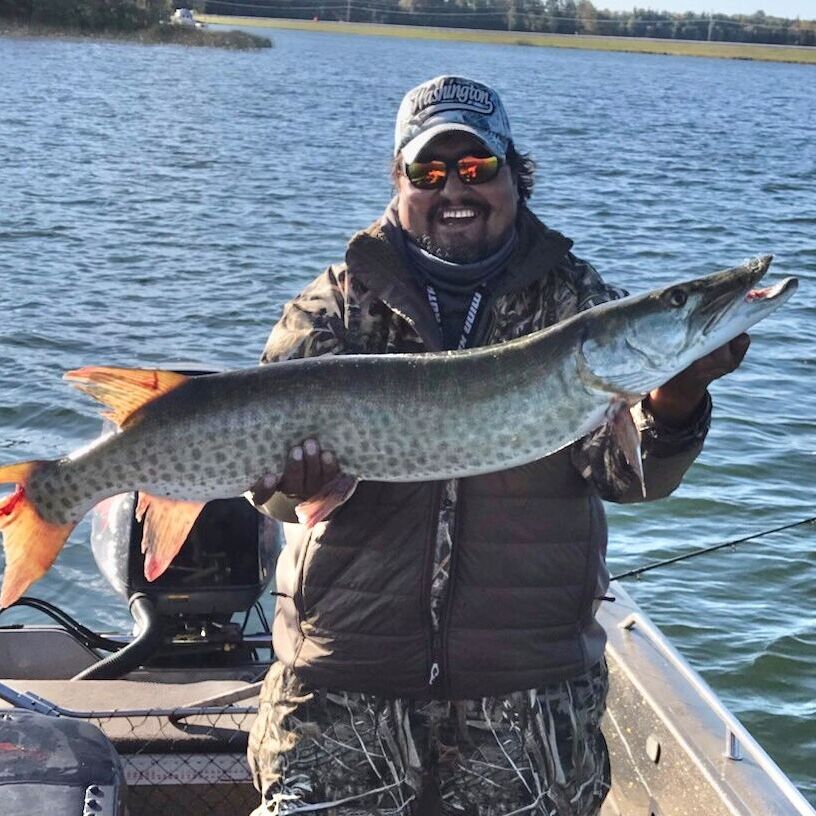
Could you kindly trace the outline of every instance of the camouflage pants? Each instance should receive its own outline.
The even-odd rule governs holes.
[[[608,683],[606,665],[603,661],[580,677],[544,688],[492,698],[461,702],[392,700],[368,695],[305,690],[287,668],[277,664],[271,668],[262,690],[259,714],[251,733],[248,754],[256,786],[262,793],[262,802],[252,816],[275,816],[317,812],[334,816],[462,814],[468,816],[510,816],[514,814],[545,814],[549,816],[596,816],[609,788],[610,777],[607,751],[599,723],[604,710]]]

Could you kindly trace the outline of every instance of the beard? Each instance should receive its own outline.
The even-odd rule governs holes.
[[[422,249],[440,259],[448,262],[460,264],[468,264],[475,263],[486,258],[493,253],[489,246],[486,238],[482,237],[477,241],[454,241],[441,245],[429,234],[425,233],[416,237],[416,242]]]
[[[499,248],[494,246],[483,232],[476,240],[463,238],[452,238],[442,244],[429,233],[423,233],[416,237],[417,244],[423,249],[436,257],[448,262],[462,264],[468,264],[475,263],[488,257]],[[489,210],[482,202],[465,199],[458,203],[464,207],[469,207],[482,214],[486,220],[489,215]],[[429,214],[431,223],[435,222],[440,212],[450,205],[447,201],[440,201]]]

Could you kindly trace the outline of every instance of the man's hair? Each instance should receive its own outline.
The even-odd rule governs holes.
[[[536,167],[535,161],[531,157],[529,153],[521,153],[517,151],[512,141],[507,148],[506,160],[510,168],[516,179],[519,196],[519,199],[522,203],[528,201],[532,193],[534,184],[534,175]]]
[[[506,152],[506,161],[516,179],[519,201],[523,203],[528,201],[533,190],[536,165],[529,153],[519,153],[511,141]],[[396,188],[398,179],[402,172],[403,159],[400,153],[393,159],[391,169],[391,179]]]

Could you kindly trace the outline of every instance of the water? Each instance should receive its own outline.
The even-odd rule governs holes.
[[[815,369],[816,317],[811,291],[816,274],[816,116],[813,103],[816,74],[811,66],[352,37],[277,31],[272,51],[247,53],[103,43],[0,39],[0,461],[56,456],[95,436],[99,427],[95,406],[60,381],[63,371],[86,364],[152,365],[191,360],[229,368],[254,364],[283,302],[343,252],[346,239],[379,215],[391,193],[388,177],[393,118],[405,89],[440,72],[460,72],[489,80],[504,96],[518,144],[540,163],[533,208],[551,225],[575,238],[577,254],[592,260],[608,279],[635,290],[720,269],[762,252],[776,254],[771,278],[793,273],[802,279],[801,291],[776,315],[756,328],[750,354],[738,373],[714,385],[715,419],[705,450],[674,497],[647,506],[611,507],[611,566],[616,572],[696,547],[812,515],[816,449]],[[813,528],[802,528],[653,573],[629,586],[637,599],[814,803],[816,799],[816,562]],[[128,614],[94,570],[83,523],[37,591],[94,627],[124,626]],[[39,619],[14,610],[7,621]]]

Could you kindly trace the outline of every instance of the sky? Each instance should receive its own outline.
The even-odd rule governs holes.
[[[811,20],[816,19],[816,0],[636,0],[593,0],[593,5],[600,10],[604,8],[614,11],[631,11],[634,7],[673,12],[709,12],[727,14],[752,14],[761,9],[768,15]]]

